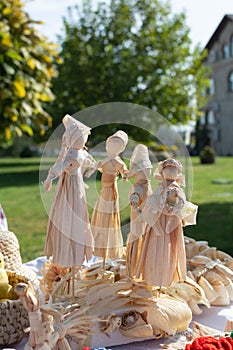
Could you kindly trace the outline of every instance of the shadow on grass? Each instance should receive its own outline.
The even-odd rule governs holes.
[[[0,174],[0,183],[1,188],[6,187],[10,187],[15,186],[19,187],[20,186],[29,186],[37,184],[39,184],[39,171],[37,170],[32,170],[34,171],[16,172],[11,172],[3,174]],[[41,178],[46,178],[47,174],[47,171],[41,171],[40,174]]]
[[[223,203],[213,202],[215,203],[210,203],[199,205],[198,213],[197,218],[197,225],[192,226],[188,226],[184,228],[184,234],[189,237],[191,237],[196,240],[203,240],[208,241],[210,247],[215,247],[219,250],[221,250],[231,255],[233,251],[233,203]]]

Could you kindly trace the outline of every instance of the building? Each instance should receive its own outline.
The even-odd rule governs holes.
[[[198,122],[196,131],[197,147],[198,153],[206,145],[212,146],[215,150],[217,155],[224,156],[233,156],[233,15],[225,15],[205,47],[208,53],[205,63],[207,66],[211,68],[210,79],[210,85],[207,94],[209,95],[209,99]]]

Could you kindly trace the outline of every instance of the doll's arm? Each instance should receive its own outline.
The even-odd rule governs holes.
[[[57,161],[51,169],[50,169],[47,177],[43,184],[44,187],[46,191],[51,191],[52,187],[52,182],[59,177],[60,177],[63,172],[71,166],[71,164],[76,160],[72,160],[70,157],[66,156],[62,161],[58,162]]]
[[[84,167],[95,168],[98,163],[95,160],[92,156],[93,155],[89,154],[86,150],[85,153]]]
[[[98,162],[93,163],[91,168],[86,172],[84,176],[87,178],[88,178],[98,169],[100,165],[100,161]]]
[[[135,185],[133,185],[133,189],[129,199],[130,203],[130,204],[135,210],[139,211],[139,206],[141,202],[141,198],[143,197],[143,190],[141,186],[137,184]]]
[[[120,175],[121,174],[123,181],[127,181],[128,179],[127,175],[128,171],[126,164],[121,160],[122,164],[122,166],[119,170]]]

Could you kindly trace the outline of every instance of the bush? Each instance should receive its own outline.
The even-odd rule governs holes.
[[[202,164],[211,164],[215,163],[215,152],[213,148],[209,146],[205,146],[201,152],[200,153],[200,160]]]

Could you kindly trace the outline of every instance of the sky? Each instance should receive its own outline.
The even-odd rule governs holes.
[[[189,28],[191,29],[190,36],[194,45],[200,43],[202,47],[204,47],[216,29],[225,14],[233,14],[233,0],[170,0],[171,6],[174,13],[184,10],[186,13],[186,22]],[[28,12],[30,16],[33,20],[39,20],[45,23],[37,28],[52,41],[56,41],[56,35],[61,33],[62,25],[62,18],[67,16],[67,7],[72,6],[80,2],[80,0],[23,0],[26,4],[24,10]]]

